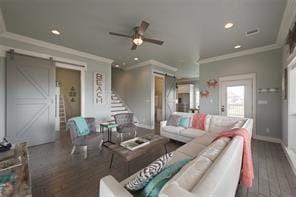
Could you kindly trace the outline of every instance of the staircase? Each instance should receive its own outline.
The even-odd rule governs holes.
[[[62,129],[66,129],[66,120],[67,122],[66,116],[65,101],[64,97],[63,92],[64,91],[60,90],[59,103],[59,110],[60,124],[60,128]]]
[[[131,112],[128,108],[126,104],[120,99],[120,97],[113,92],[112,91],[111,100],[111,116],[112,116],[110,121],[109,122],[115,123],[114,116],[115,115],[121,113],[126,113]]]

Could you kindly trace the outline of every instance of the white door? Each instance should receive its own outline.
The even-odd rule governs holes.
[[[55,140],[55,109],[54,105],[55,81],[55,66],[48,60],[15,54],[11,54],[13,55],[7,54],[7,138],[13,143],[27,142],[29,146],[52,142]]]
[[[240,80],[224,81],[220,82],[220,92],[221,96],[220,103],[220,114],[224,116],[252,118],[253,116],[253,80],[251,79],[247,79],[245,80]]]

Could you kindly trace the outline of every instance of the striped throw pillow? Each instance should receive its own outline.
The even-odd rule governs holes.
[[[127,183],[125,187],[130,191],[137,191],[143,189],[152,178],[158,174],[166,167],[168,163],[171,159],[173,155],[172,151],[171,153],[168,153],[162,156],[158,159],[140,171],[139,171],[137,175]]]

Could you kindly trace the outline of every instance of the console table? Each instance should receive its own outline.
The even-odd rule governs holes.
[[[103,134],[105,129],[107,129],[108,135],[107,140],[105,141],[103,141],[102,145],[106,147],[110,147],[109,146],[105,144],[114,144],[114,142],[112,142],[112,128],[116,128],[117,126],[117,124],[113,123],[101,123],[100,126],[100,133]]]

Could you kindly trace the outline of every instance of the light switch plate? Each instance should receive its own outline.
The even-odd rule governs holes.
[[[264,105],[262,104],[268,104],[268,101],[266,100],[258,100],[258,104]]]

